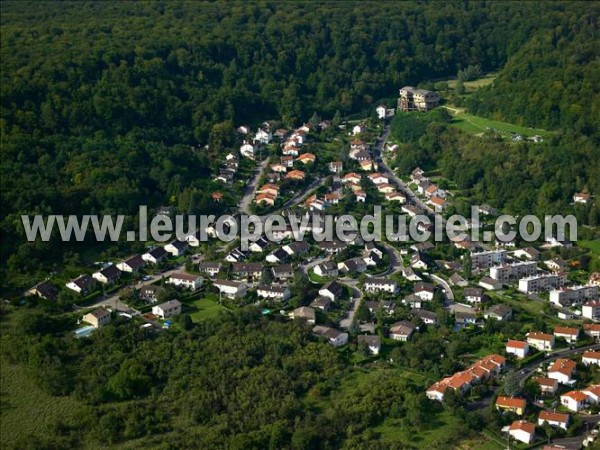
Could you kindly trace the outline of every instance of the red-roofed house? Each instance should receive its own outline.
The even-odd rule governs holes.
[[[521,442],[529,444],[534,440],[535,434],[535,425],[532,423],[524,420],[520,420],[514,422],[510,425],[508,433],[515,439]]]
[[[503,396],[498,396],[495,405],[497,410],[502,411],[509,411],[514,413],[518,415],[523,415],[525,411],[526,405],[526,400],[522,398],[511,397]]]
[[[551,426],[556,426],[562,428],[566,430],[568,427],[570,417],[569,414],[560,413],[549,411],[540,411],[538,418],[538,426],[543,426],[546,422]]]
[[[554,362],[548,370],[548,377],[555,379],[562,384],[571,384],[573,380],[573,376],[576,371],[576,363],[572,360],[563,358],[559,358]]]
[[[585,403],[587,399],[586,395],[580,391],[571,391],[567,393],[562,395],[561,396],[561,404],[566,407],[570,410],[576,412],[581,410],[585,407]]]
[[[514,355],[520,359],[524,358],[529,352],[529,346],[527,342],[514,340],[509,340],[506,346],[506,353]]]
[[[582,363],[585,365],[589,365],[593,364],[600,365],[600,352],[596,351],[587,351],[583,353],[582,358]]]

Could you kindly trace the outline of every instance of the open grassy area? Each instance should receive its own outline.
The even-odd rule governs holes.
[[[32,381],[28,377],[24,367],[11,365],[3,359],[0,363],[0,448],[13,448],[17,442],[26,443],[26,438],[49,432],[52,426],[57,423],[70,423],[77,416],[83,413],[89,407],[79,402],[72,397],[53,397],[43,391]]]
[[[213,293],[209,293],[203,298],[194,301],[190,306],[194,309],[190,316],[194,322],[197,322],[206,319],[215,317],[221,312],[226,310],[223,306],[219,305],[218,299],[217,295]]]
[[[528,137],[539,135],[546,139],[553,133],[543,129],[533,128],[511,124],[482,117],[467,113],[464,109],[458,108],[449,105],[444,107],[453,115],[452,125],[472,134],[480,134],[493,129],[505,138],[510,138],[512,133],[516,133]]]
[[[586,248],[590,250],[593,257],[600,257],[600,241],[598,240],[579,240],[578,242],[577,240],[577,245],[581,247]]]
[[[471,81],[467,81],[463,83],[466,93],[470,93],[474,92],[480,88],[492,84],[497,75],[496,73],[489,73],[480,78]],[[456,78],[452,80],[448,80],[448,87],[451,89],[456,89],[457,82]]]

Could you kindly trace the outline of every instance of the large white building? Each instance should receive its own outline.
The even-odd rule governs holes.
[[[520,279],[518,289],[524,293],[534,293],[547,291],[553,289],[560,288],[564,286],[566,279],[566,274],[545,274],[541,275],[535,275]]]
[[[587,302],[582,306],[582,317],[593,320],[600,320],[600,300],[593,301]]]
[[[499,266],[491,267],[489,273],[490,277],[503,283],[534,275],[537,270],[537,263],[534,261],[527,261],[525,262],[520,262],[509,264],[503,264]]]
[[[390,279],[382,278],[369,278],[365,281],[364,288],[365,292],[380,292],[395,293],[398,288],[396,282]]]
[[[494,266],[504,264],[506,260],[507,250],[491,250],[475,253],[471,253],[472,270],[476,270],[487,269]]]
[[[587,285],[583,286],[576,286],[550,291],[549,298],[550,302],[559,306],[567,306],[579,305],[589,300],[593,300],[598,299],[599,291],[599,286],[591,285]]]
[[[182,305],[178,300],[172,300],[152,307],[152,314],[163,319],[175,316],[180,314]]]

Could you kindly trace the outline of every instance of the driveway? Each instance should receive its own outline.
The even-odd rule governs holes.
[[[260,163],[256,170],[254,178],[250,181],[245,190],[241,200],[238,204],[238,208],[242,214],[250,214],[249,207],[254,197],[254,196],[258,181],[265,168],[266,168],[269,161],[269,156]]]

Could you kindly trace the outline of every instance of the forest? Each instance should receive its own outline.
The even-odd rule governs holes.
[[[134,3],[102,2],[4,2],[2,6],[1,151],[2,283],[12,283],[18,273],[43,273],[60,267],[67,255],[82,251],[53,238],[49,243],[25,241],[20,214],[134,213],[140,201],[153,206],[194,202],[197,212],[206,210],[214,185],[209,176],[216,168],[218,156],[234,144],[231,126],[241,123],[257,124],[266,119],[281,120],[284,125],[295,125],[317,111],[323,117],[368,113],[381,101],[393,105],[399,87],[447,77],[474,65],[481,71],[501,70],[498,84],[475,97],[472,107],[482,114],[561,129],[593,138],[592,150],[597,145],[598,103],[597,47],[593,39],[597,31],[598,5],[578,2],[533,4],[512,2],[406,3],[331,2],[322,4],[258,2],[252,4],[155,1]],[[579,145],[554,150],[564,158]],[[534,102],[531,108],[522,108],[524,102]]]

